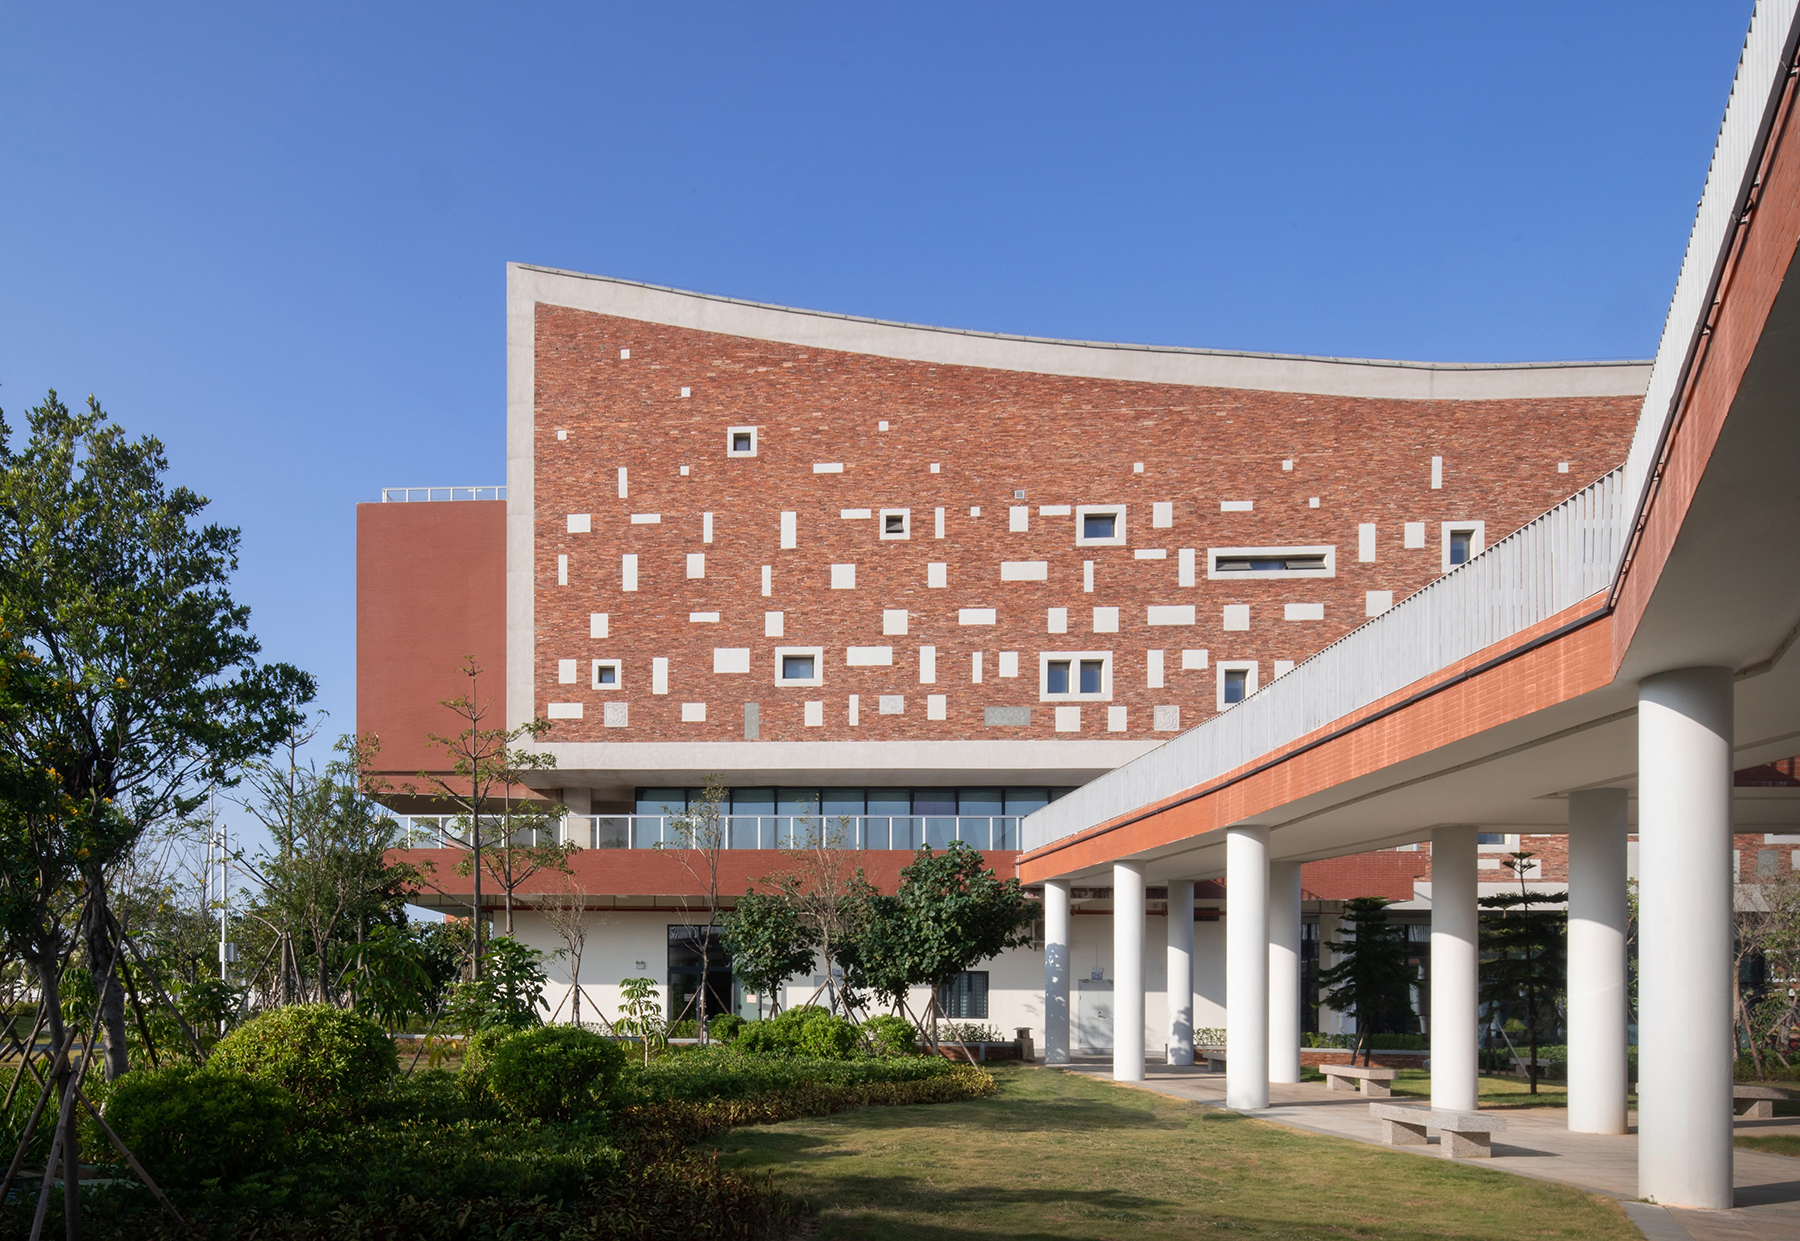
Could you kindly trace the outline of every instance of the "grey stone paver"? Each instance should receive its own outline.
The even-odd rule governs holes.
[[[1493,1158],[1461,1162],[1564,1184],[1628,1201],[1628,1214],[1648,1239],[1663,1241],[1800,1241],[1800,1159],[1743,1150],[1735,1151],[1736,1208],[1730,1211],[1700,1211],[1635,1203],[1637,1188],[1635,1113],[1630,1117],[1632,1131],[1620,1137],[1569,1133],[1564,1110],[1557,1108],[1502,1108],[1508,1126],[1494,1137]],[[1253,1115],[1288,1127],[1380,1145],[1380,1125],[1369,1115],[1368,1100],[1361,1095],[1327,1091],[1321,1082],[1270,1086],[1271,1106]],[[1225,1076],[1201,1069],[1150,1063],[1141,1089],[1224,1108]],[[1738,1133],[1800,1133],[1800,1118],[1778,1117],[1771,1120],[1738,1120]],[[1082,1056],[1067,1069],[1088,1076],[1110,1081],[1110,1060]],[[1436,1137],[1427,1148],[1386,1148],[1441,1159]]]

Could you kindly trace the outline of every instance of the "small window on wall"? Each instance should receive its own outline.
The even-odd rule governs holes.
[[[1124,546],[1126,542],[1126,508],[1120,505],[1076,506],[1076,546]]]
[[[938,996],[939,1007],[944,1017],[951,1020],[987,1019],[988,1014],[989,971],[968,971],[958,975],[940,989]]]
[[[884,509],[879,512],[880,524],[880,538],[884,540],[905,540],[910,538],[910,509]]]
[[[597,659],[592,661],[592,688],[596,690],[611,690],[620,688],[622,677],[622,666],[620,660],[603,660]]]
[[[1041,655],[1040,701],[1110,700],[1112,696],[1111,652],[1046,652]]]
[[[1217,674],[1217,709],[1221,711],[1244,700],[1256,692],[1258,685],[1258,664],[1254,661],[1235,661],[1220,660],[1215,663]]]
[[[755,457],[757,453],[757,428],[752,426],[727,427],[727,457]]]
[[[1335,577],[1336,545],[1313,545],[1294,547],[1253,548],[1208,548],[1207,574],[1210,579],[1265,580],[1269,579]]]
[[[1446,572],[1470,561],[1484,549],[1484,522],[1443,522],[1441,528],[1442,543],[1441,569]]]
[[[822,648],[777,648],[775,652],[776,684],[786,686],[822,686]]]

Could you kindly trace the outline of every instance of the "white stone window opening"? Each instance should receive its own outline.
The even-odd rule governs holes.
[[[910,540],[910,509],[881,509],[879,515],[879,532],[881,540]]]
[[[597,691],[616,690],[622,687],[622,661],[615,659],[593,659],[591,663],[591,678],[592,688]]]
[[[1476,521],[1448,521],[1441,523],[1441,567],[1444,572],[1468,562],[1483,550],[1485,522]]]
[[[776,685],[793,687],[797,686],[814,687],[823,686],[823,647],[777,647],[774,652],[775,678]]]
[[[1076,545],[1080,547],[1101,546],[1126,546],[1126,511],[1125,505],[1082,505],[1075,508],[1076,530]]]
[[[1256,661],[1218,660],[1216,666],[1217,670],[1216,687],[1216,708],[1221,711],[1244,700],[1256,692],[1258,685],[1258,665]]]
[[[1113,653],[1109,651],[1077,651],[1073,652],[1040,652],[1040,701],[1049,702],[1077,701],[1110,701],[1113,695]]]
[[[728,457],[756,457],[757,453],[758,428],[754,426],[734,426],[726,428]]]
[[[1253,548],[1208,548],[1208,579],[1251,580],[1336,577],[1336,545]]]

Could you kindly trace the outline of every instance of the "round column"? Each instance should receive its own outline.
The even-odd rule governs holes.
[[[1266,1109],[1269,1102],[1269,970],[1268,829],[1259,825],[1228,828],[1226,933],[1227,945],[1227,1065],[1226,1106],[1238,1110]]]
[[[1190,1067],[1194,1063],[1193,1018],[1194,883],[1190,880],[1172,881],[1168,883],[1167,954],[1168,1064]]]
[[[1070,881],[1066,879],[1047,880],[1044,886],[1045,952],[1044,1052],[1046,1065],[1070,1063]]]
[[[1732,823],[1733,675],[1729,668],[1690,668],[1648,677],[1639,684],[1639,757],[1640,917],[1639,1194],[1659,1204],[1725,1210],[1733,1205],[1733,1081],[1735,1054],[1732,1006],[1733,916]]]
[[[1578,1132],[1617,1135],[1627,1132],[1628,1067],[1627,1052],[1627,790],[1607,788],[1572,792],[1569,807],[1569,889],[1567,959],[1568,1088],[1568,1129]]]
[[[1144,1077],[1145,1010],[1144,958],[1145,914],[1144,864],[1118,861],[1113,868],[1114,1006],[1113,1080],[1121,1081],[1141,1081]]]
[[[1301,1079],[1300,1049],[1301,1025],[1300,1000],[1301,978],[1301,864],[1297,862],[1272,862],[1269,868],[1269,1080],[1273,1083],[1298,1083]]]
[[[1431,869],[1432,899],[1430,951],[1430,1048],[1431,1105],[1441,1110],[1476,1111],[1478,1095],[1478,972],[1479,968],[1477,860],[1477,827],[1453,826],[1433,830]]]

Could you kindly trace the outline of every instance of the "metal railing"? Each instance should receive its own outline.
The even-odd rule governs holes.
[[[507,499],[507,488],[503,485],[495,486],[392,488],[382,488],[381,502],[418,502],[441,501],[501,500]]]
[[[1025,819],[1021,847],[1033,850],[1128,812],[1204,784],[1314,732],[1607,589],[1617,568],[1631,515],[1620,470],[1616,470],[1321,651],[1228,710],[1140,758],[1093,781]]]
[[[1018,849],[1020,817],[951,815],[881,816],[721,815],[721,847],[735,850],[808,848],[823,840],[834,848],[913,851],[924,845],[939,849],[958,839],[978,849],[1006,851]],[[681,837],[668,815],[571,815],[559,820],[557,843],[571,843],[582,849],[641,849],[682,846]],[[466,848],[467,825],[448,817],[397,816],[407,848]],[[524,829],[513,834],[516,845],[549,845],[550,832]]]

